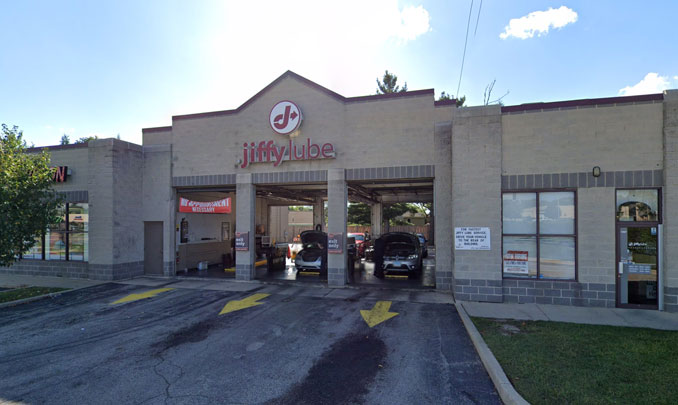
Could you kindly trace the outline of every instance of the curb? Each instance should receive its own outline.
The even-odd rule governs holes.
[[[75,288],[67,289],[63,291],[45,294],[37,296],[25,298],[23,299],[11,301],[3,303],[0,303],[0,309],[14,306],[32,302],[48,298],[54,298],[59,296],[64,293],[75,291],[87,288],[93,287],[94,285],[88,286]]]
[[[524,405],[529,404],[515,389],[508,379],[500,365],[492,353],[463,307],[460,303],[456,302],[455,305],[465,327],[485,368],[494,384],[499,394],[502,401],[506,404]]]

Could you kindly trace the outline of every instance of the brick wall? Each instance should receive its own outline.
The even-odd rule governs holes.
[[[49,261],[24,259],[15,263],[10,267],[0,267],[0,274],[11,274],[37,276],[77,278],[91,278],[90,276],[87,262],[59,261]]]
[[[678,90],[665,91],[664,100],[664,161],[665,169],[663,197],[664,201],[663,211],[664,233],[664,268],[663,272],[665,297],[664,306],[666,311],[678,312],[678,189]]]
[[[489,227],[491,235],[491,251],[478,251],[454,250],[454,280],[478,280],[482,282],[501,280],[501,234],[502,230],[501,215],[502,120],[500,106],[485,107],[471,107],[460,109],[453,116],[452,139],[452,202],[453,220],[450,228],[444,229],[451,224],[439,224],[435,227],[449,233],[454,232],[454,227]],[[498,300],[494,294],[484,294],[491,300]]]
[[[615,284],[569,282],[565,281],[523,280],[512,280],[504,279],[503,285],[504,302],[515,303],[528,303],[600,307],[615,307]]]

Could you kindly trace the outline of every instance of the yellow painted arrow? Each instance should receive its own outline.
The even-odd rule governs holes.
[[[259,305],[264,304],[261,302],[257,302],[257,301],[267,297],[271,294],[259,293],[258,294],[254,294],[241,300],[237,300],[229,301],[224,307],[219,314],[220,315],[240,310]]]
[[[144,292],[145,293],[131,294],[112,303],[110,305],[125,303],[153,297],[163,292],[173,290],[173,288],[160,288],[162,289],[157,289]]]
[[[360,310],[361,315],[370,328],[374,327],[378,324],[383,322],[396,316],[399,313],[393,312],[389,312],[390,307],[392,303],[391,301],[378,301],[375,305],[372,310]]]

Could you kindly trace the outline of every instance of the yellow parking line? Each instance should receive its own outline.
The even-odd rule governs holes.
[[[408,276],[406,275],[385,275],[386,278],[396,278],[400,279],[404,278],[408,278]]]
[[[227,272],[233,272],[237,271],[235,269],[235,267],[231,267],[233,268],[225,268],[224,271]]]
[[[321,273],[317,272],[297,272],[297,275],[318,275]]]
[[[267,264],[267,260],[260,260],[255,262],[255,266],[259,266]]]

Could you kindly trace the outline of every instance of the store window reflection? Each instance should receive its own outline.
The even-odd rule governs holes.
[[[22,255],[23,259],[49,260],[64,261],[88,261],[88,203],[68,203],[63,205],[59,208],[57,216],[60,219],[55,223],[48,226],[44,234],[40,236],[36,236],[36,243],[31,249]]]

